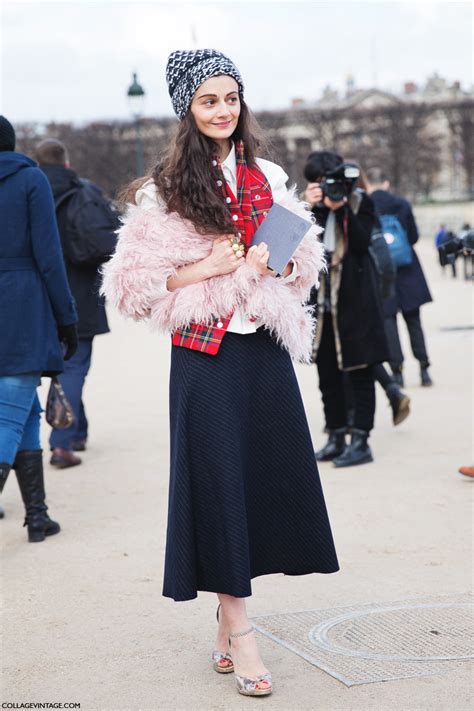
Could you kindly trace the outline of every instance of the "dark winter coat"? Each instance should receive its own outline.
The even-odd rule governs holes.
[[[397,269],[394,297],[384,302],[384,311],[387,316],[395,315],[398,311],[407,312],[418,309],[421,305],[433,301],[423,271],[415,251],[412,246],[413,259],[411,264]],[[404,199],[384,190],[376,190],[370,194],[378,215],[388,214],[397,216],[401,224],[406,231],[409,242],[413,246],[418,240],[419,236],[418,231],[410,203]]]
[[[92,338],[96,335],[105,333],[109,331],[105,307],[105,299],[99,294],[100,284],[100,275],[97,266],[88,266],[74,264],[69,261],[65,252],[64,257],[70,286],[76,302],[79,317],[78,328],[78,338]],[[45,165],[40,167],[47,177],[51,185],[55,201],[71,189],[81,187],[80,181],[75,171],[60,165]],[[66,214],[68,200],[66,199],[59,207],[56,212],[59,231],[63,248],[68,237]],[[110,249],[110,254],[114,251],[115,239]]]
[[[356,215],[350,205],[343,206],[336,211],[339,244],[336,248],[336,255],[339,250],[342,260],[338,266],[330,269],[331,295],[331,306],[332,314],[325,313],[322,307],[323,296],[320,290],[318,296],[318,324],[315,343],[317,349],[326,317],[332,317],[336,340],[339,367],[344,370],[349,370],[383,362],[389,359],[388,347],[385,336],[382,303],[374,265],[368,251],[375,218],[373,201],[364,193]],[[318,223],[324,227],[330,210],[324,206],[315,206],[312,211]],[[345,250],[341,247],[345,215],[347,215],[347,232],[348,238]]]
[[[0,376],[39,372],[46,374],[58,373],[63,370],[62,350],[58,338],[57,325],[69,325],[77,322],[77,315],[73,299],[68,285],[54,211],[53,199],[48,181],[33,161],[22,153],[1,150],[0,155]]]

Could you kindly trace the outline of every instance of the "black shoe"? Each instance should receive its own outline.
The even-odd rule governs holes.
[[[315,452],[316,460],[319,461],[330,461],[332,460],[343,452],[345,447],[345,440],[346,428],[341,428],[334,430],[329,430],[329,436],[326,445],[320,450]]]
[[[24,525],[28,527],[28,538],[30,542],[39,542],[44,540],[46,536],[57,534],[60,530],[59,524],[48,517],[45,497],[42,450],[25,450],[18,453],[13,466],[15,470],[26,513]]]
[[[403,377],[402,366],[395,368],[392,367],[392,379],[400,388],[404,387],[404,379]]]
[[[336,468],[347,467],[372,462],[373,458],[371,450],[367,443],[369,432],[364,431],[353,428],[351,438],[351,443],[347,445],[343,453],[332,461]]]
[[[400,389],[397,384],[394,383],[387,386],[386,393],[392,410],[393,422],[394,427],[404,421],[410,415],[410,398],[404,393]]]
[[[5,516],[5,512],[3,508],[3,507],[0,506],[0,519],[3,519]]]
[[[7,463],[3,462],[1,463],[0,464],[0,493],[2,493],[9,474],[11,467],[11,465]]]
[[[87,445],[87,440],[85,439],[80,439],[82,440],[73,441],[71,444],[71,449],[75,452],[81,452],[86,451]]]
[[[425,366],[421,365],[420,367],[421,385],[424,387],[428,387],[433,386],[433,382],[428,372],[428,366]]]

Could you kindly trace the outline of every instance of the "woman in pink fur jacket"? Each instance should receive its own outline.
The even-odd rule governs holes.
[[[268,269],[269,252],[265,244],[250,247],[253,234],[275,201],[308,219],[307,209],[286,186],[287,176],[278,165],[256,157],[257,130],[243,97],[243,82],[235,65],[218,50],[173,51],[168,60],[167,77],[172,103],[180,121],[174,143],[138,192],[124,219],[115,255],[104,267],[103,291],[122,313],[137,320],[148,319],[153,327],[172,334],[170,385],[171,456],[168,523],[163,594],[178,601],[196,598],[198,590],[216,593],[219,601],[217,638],[212,657],[213,668],[220,673],[235,672],[238,692],[247,695],[270,695],[273,681],[261,658],[244,600],[252,594],[251,579],[273,573],[292,575],[336,572],[338,564],[306,417],[291,359],[309,361],[315,320],[305,302],[324,265],[316,224],[311,228],[280,276]]]

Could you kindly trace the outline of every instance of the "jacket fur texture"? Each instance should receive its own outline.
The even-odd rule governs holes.
[[[299,215],[313,221],[313,225],[300,244],[293,256],[298,275],[293,282],[284,283],[282,279],[260,274],[251,266],[244,264],[233,273],[212,277],[204,281],[170,292],[166,288],[167,279],[175,275],[178,268],[201,260],[210,254],[215,236],[200,235],[195,229],[192,223],[158,205],[146,210],[138,206],[130,206],[123,218],[115,255],[102,267],[103,277],[102,291],[120,313],[135,320],[148,320],[154,329],[169,333],[192,322],[209,323],[215,318],[230,315],[237,305],[241,305],[247,316],[262,319],[266,328],[297,362],[310,362],[315,323],[312,307],[307,302],[312,286],[319,286],[319,274],[325,267],[322,244],[318,236],[322,230],[316,224],[306,205],[297,198],[293,189],[278,203]]]

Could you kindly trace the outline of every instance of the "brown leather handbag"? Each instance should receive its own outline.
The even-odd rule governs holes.
[[[75,422],[75,417],[71,406],[58,379],[53,377],[49,388],[46,405],[46,421],[55,429],[65,429],[71,426]]]

